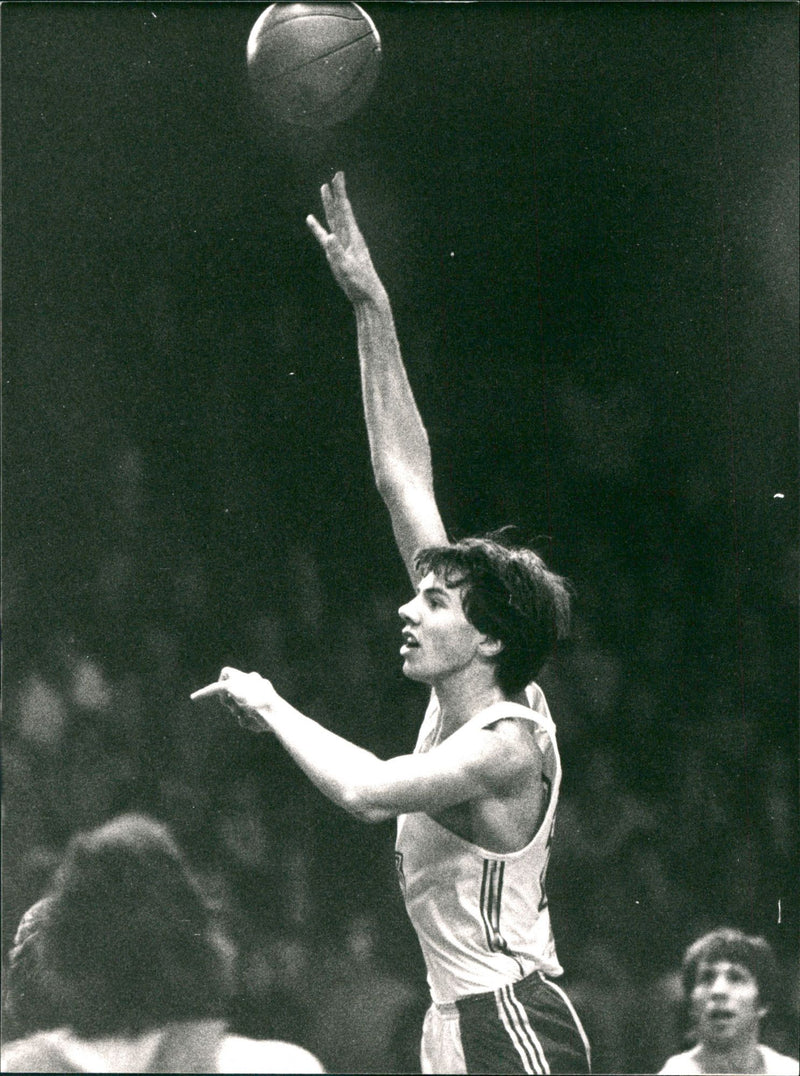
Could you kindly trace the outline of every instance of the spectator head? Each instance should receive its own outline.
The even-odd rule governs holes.
[[[97,828],[73,836],[51,890],[41,953],[58,987],[69,1027],[84,1037],[137,1032],[175,1020],[214,1019],[224,1015],[230,987],[229,953],[216,929],[201,890],[166,826],[142,814],[124,814]]]

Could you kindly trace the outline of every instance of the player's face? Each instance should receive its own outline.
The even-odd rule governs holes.
[[[692,1009],[700,1042],[706,1045],[719,1047],[757,1040],[760,1021],[765,1012],[760,1003],[758,985],[754,975],[742,964],[721,960],[700,963],[691,997]]]
[[[430,572],[420,583],[415,597],[398,610],[403,623],[403,642],[400,652],[403,657],[403,673],[411,679],[433,684],[440,683],[468,667],[476,659],[479,645],[485,638],[468,620],[464,612],[459,588],[448,587],[439,577]]]

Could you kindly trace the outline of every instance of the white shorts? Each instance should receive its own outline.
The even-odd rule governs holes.
[[[427,1011],[424,1019],[420,1051],[421,1069],[423,1074],[447,1073],[466,1074],[467,1070],[461,1039],[460,1018],[456,1005],[440,1005],[432,1004]]]

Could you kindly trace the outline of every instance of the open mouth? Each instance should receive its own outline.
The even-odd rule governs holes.
[[[730,1010],[720,1010],[708,1010],[705,1017],[710,1021],[716,1024],[724,1024],[734,1019],[735,1014]]]
[[[408,631],[402,631],[402,637],[401,654],[406,653],[410,650],[418,648],[419,644],[418,640]]]

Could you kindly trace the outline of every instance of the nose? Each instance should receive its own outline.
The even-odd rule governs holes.
[[[404,622],[413,623],[417,619],[415,608],[415,599],[412,599],[398,609],[398,614]]]
[[[711,985],[711,995],[719,995],[727,993],[728,989],[728,978],[724,973],[720,972],[713,977]]]

